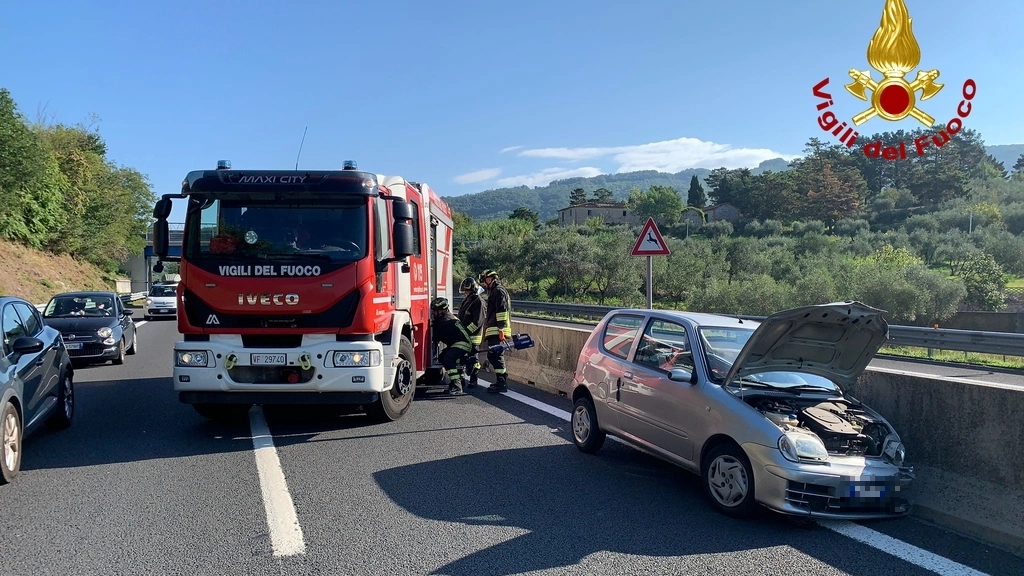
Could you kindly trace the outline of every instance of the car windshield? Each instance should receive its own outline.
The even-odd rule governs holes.
[[[191,260],[269,259],[355,261],[366,256],[368,241],[368,207],[364,197],[338,199],[278,201],[262,200],[219,199],[209,203],[199,211],[188,215],[185,237],[185,252]]]
[[[150,296],[153,297],[175,297],[175,286],[154,286],[151,291]]]
[[[114,303],[112,297],[103,295],[77,296],[55,296],[47,305],[42,316],[46,318],[73,317],[80,316],[95,317],[114,316]]]
[[[753,333],[754,329],[725,327],[702,327],[697,331],[700,335],[700,343],[704,350],[708,365],[708,377],[716,383],[722,383],[738,355]],[[781,388],[810,387],[831,390],[839,390],[832,381],[819,376],[801,372],[772,371],[748,375],[729,384],[731,386],[747,386]]]

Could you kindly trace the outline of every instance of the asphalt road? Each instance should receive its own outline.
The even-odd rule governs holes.
[[[565,416],[569,401],[513,384],[511,393],[495,397],[481,391],[461,398],[433,397],[417,401],[405,419],[386,425],[367,425],[361,416],[313,415],[302,409],[264,411],[272,438],[256,434],[257,453],[250,422],[224,425],[208,423],[176,399],[170,379],[174,322],[149,322],[139,327],[140,353],[121,366],[104,365],[78,371],[76,420],[68,431],[42,431],[26,440],[22,473],[13,484],[1,487],[0,572],[5,575],[76,574],[444,574],[477,576],[515,574],[782,574],[825,575],[1024,574],[1023,559],[912,519],[802,527],[767,513],[751,521],[734,521],[710,510],[696,477],[613,441],[596,456],[583,455],[572,445]],[[253,410],[253,421],[262,421],[262,411]]]
[[[917,360],[890,357],[878,357],[870,363],[869,368],[883,371],[898,372],[927,377],[964,381],[977,384],[991,384],[1024,390],[1024,371],[945,363],[934,363],[923,359]],[[580,323],[519,317],[517,321],[588,331],[594,326]]]

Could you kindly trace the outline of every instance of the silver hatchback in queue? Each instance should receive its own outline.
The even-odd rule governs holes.
[[[843,387],[853,385],[889,335],[883,312],[858,302],[839,302],[778,312],[759,323],[727,316],[676,311],[621,309],[609,312],[591,334],[580,355],[573,379],[571,426],[576,446],[589,454],[601,448],[607,434],[701,476],[704,491],[718,511],[735,516],[748,515],[759,504],[780,513],[816,518],[868,519],[907,515],[910,505],[906,494],[914,472],[904,464],[905,450],[895,429],[880,415],[843,392]]]

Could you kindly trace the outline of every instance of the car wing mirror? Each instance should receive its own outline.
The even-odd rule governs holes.
[[[43,350],[44,344],[40,339],[33,337],[23,336],[18,338],[13,342],[12,347],[13,352],[19,355],[37,353]]]
[[[673,368],[670,372],[668,377],[670,381],[689,383],[693,384],[696,380],[694,372],[680,368]]]

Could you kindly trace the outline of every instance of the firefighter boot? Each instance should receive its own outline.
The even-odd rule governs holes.
[[[487,392],[494,393],[502,393],[508,391],[507,382],[507,373],[502,373],[497,375],[495,383],[488,387]]]

